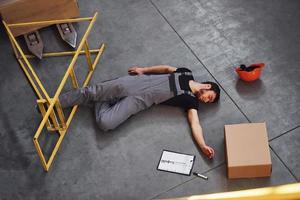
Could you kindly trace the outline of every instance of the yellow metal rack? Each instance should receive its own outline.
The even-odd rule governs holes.
[[[100,45],[99,49],[90,50],[88,44],[87,38],[97,18],[98,13],[96,12],[93,17],[70,19],[53,20],[49,21],[28,22],[24,23],[8,24],[4,21],[3,22],[5,27],[17,59],[35,92],[38,98],[37,100],[37,104],[43,118],[33,138],[33,142],[41,161],[43,167],[45,171],[48,171],[51,165],[72,120],[77,110],[77,106],[73,106],[70,114],[66,119],[58,98],[69,77],[71,78],[73,88],[77,88],[79,87],[76,75],[73,68],[80,54],[85,54],[89,71],[83,83],[83,87],[88,84],[105,47],[105,43]],[[16,27],[38,25],[48,25],[64,23],[78,22],[82,22],[84,21],[89,21],[89,25],[80,42],[76,51],[68,51],[60,52],[44,53],[42,57],[65,56],[73,55],[73,58],[67,69],[59,86],[55,93],[54,97],[50,97],[44,87],[31,64],[29,63],[28,58],[33,58],[33,55],[25,55],[17,41],[9,28]],[[45,125],[48,131],[58,131],[59,137],[51,154],[47,161],[45,157],[38,140]],[[93,62],[91,56],[92,53],[97,54]]]

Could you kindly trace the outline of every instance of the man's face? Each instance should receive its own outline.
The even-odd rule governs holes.
[[[215,100],[216,96],[216,94],[213,90],[209,90],[203,89],[199,91],[197,95],[198,100],[205,103],[211,103]]]

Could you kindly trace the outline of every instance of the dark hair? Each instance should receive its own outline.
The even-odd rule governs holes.
[[[216,96],[213,102],[213,103],[218,101],[220,96],[220,89],[218,85],[214,82],[207,81],[205,82],[201,82],[204,84],[210,84],[211,85],[211,89],[210,90],[214,91],[216,94]]]

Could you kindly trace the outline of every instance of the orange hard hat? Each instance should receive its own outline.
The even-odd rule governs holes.
[[[246,71],[242,69],[239,67],[238,67],[235,69],[237,73],[241,79],[248,82],[256,80],[260,77],[262,69],[265,65],[264,63],[256,63],[258,64],[253,64],[249,66],[253,68],[254,69],[250,71]]]

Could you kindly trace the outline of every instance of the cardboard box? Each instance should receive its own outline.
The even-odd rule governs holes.
[[[227,164],[228,178],[239,178],[262,177],[267,177],[271,175],[272,166],[271,161],[267,132],[265,123],[248,123],[246,124],[241,124],[225,125],[225,143],[227,160]]]
[[[16,23],[37,21],[52,20],[59,19],[72,18],[79,17],[79,8],[76,0],[52,0],[48,1],[42,0],[0,0],[0,13],[3,20],[7,23]],[[11,27],[12,32],[15,37],[50,25],[33,25],[35,26]]]

